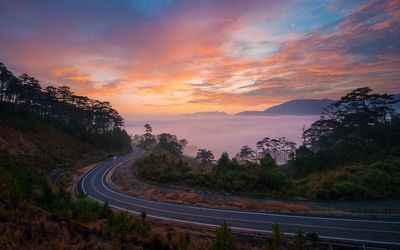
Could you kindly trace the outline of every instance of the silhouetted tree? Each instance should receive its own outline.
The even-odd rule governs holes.
[[[241,162],[251,162],[255,160],[256,158],[256,153],[250,146],[246,145],[247,146],[243,146],[240,151],[236,156],[237,159]]]
[[[212,151],[205,149],[199,149],[197,155],[195,159],[199,161],[200,161],[203,166],[210,166],[215,162],[213,153],[212,152]]]
[[[181,156],[183,152],[184,147],[186,146],[187,142],[186,140],[178,140],[177,136],[166,133],[162,133],[157,136],[157,140],[158,142],[157,144],[158,148],[163,149],[167,151],[176,156]]]
[[[229,168],[231,164],[231,159],[230,161],[229,154],[226,152],[224,152],[218,160],[217,163],[218,169],[224,169]]]
[[[144,125],[145,129],[145,132],[148,133],[152,133],[152,128],[150,124],[146,124]]]
[[[258,151],[257,153],[259,157],[260,158],[265,155],[271,155],[275,162],[282,164],[282,163],[286,163],[289,158],[293,158],[295,154],[296,147],[295,143],[288,140],[284,137],[281,137],[277,139],[266,137],[265,138],[257,142],[256,146],[257,146]]]
[[[275,160],[268,154],[264,155],[261,159],[260,157],[260,166],[266,168],[272,168],[277,166]]]
[[[37,79],[26,74],[23,74],[19,77],[14,76],[6,67],[4,64],[0,63],[0,103],[7,103],[16,105],[18,109],[32,112],[43,118],[50,119],[56,121],[72,133],[76,133],[88,140],[107,149],[112,149],[130,148],[130,138],[122,128],[124,124],[123,118],[111,107],[110,103],[89,99],[88,97],[75,95],[69,87],[65,86],[58,87],[48,86],[43,90]]]
[[[327,108],[319,120],[311,125],[309,129],[305,130],[303,136],[307,145],[314,151],[326,148],[332,146],[335,141],[342,139],[353,145],[355,144],[359,146],[368,147],[377,143],[381,146],[386,146],[384,141],[388,139],[383,132],[395,115],[393,105],[400,100],[394,100],[393,95],[383,94],[371,94],[372,90],[367,87],[356,89],[342,97],[341,99],[335,102]]]
[[[291,163],[297,175],[305,175],[311,171],[328,169],[333,168],[339,165],[357,162],[368,162],[386,158],[390,155],[398,155],[399,150],[398,145],[400,138],[400,118],[393,108],[394,104],[400,101],[394,99],[393,95],[383,94],[374,94],[370,88],[366,87],[356,89],[342,97],[327,108],[321,116],[319,120],[315,122],[307,129],[303,133],[303,146],[296,150],[296,154]]]
[[[261,140],[256,143],[256,146],[258,150],[258,154],[262,156],[262,155],[271,154],[271,144],[270,140],[272,140],[268,137],[265,137],[265,138]]]
[[[5,98],[7,87],[11,80],[13,75],[12,74],[3,63],[0,63],[0,102],[3,102]]]

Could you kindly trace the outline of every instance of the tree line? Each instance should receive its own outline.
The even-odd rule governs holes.
[[[179,140],[176,135],[164,133],[155,136],[150,125],[146,124],[144,134],[134,136],[134,142],[139,146],[149,150],[151,153],[139,159],[135,163],[138,176],[148,180],[163,183],[170,183],[190,186],[205,187],[210,190],[228,192],[267,194],[273,195],[282,194],[283,190],[290,188],[291,183],[288,178],[277,165],[275,161],[269,154],[263,155],[259,155],[259,158],[251,158],[242,151],[238,156],[231,158],[227,152],[224,152],[218,160],[215,160],[212,151],[205,149],[199,149],[196,158],[183,157],[183,150],[188,141],[184,140]],[[192,167],[194,166],[201,166],[204,168]],[[252,149],[247,146],[250,152]]]
[[[0,63],[0,102],[11,103],[22,106],[44,117],[49,117],[60,120],[67,123],[75,123],[83,125],[89,130],[99,133],[103,133],[117,129],[121,129],[124,124],[124,120],[115,109],[113,109],[110,103],[92,99],[85,96],[76,95],[68,86],[62,86],[56,87],[52,86],[42,87],[36,78],[25,74],[17,77],[2,63]]]
[[[159,182],[201,187],[216,191],[247,193],[258,193],[286,197],[298,196],[325,199],[332,199],[362,197],[396,197],[400,194],[398,174],[400,170],[400,115],[392,107],[399,102],[393,95],[374,93],[368,87],[353,90],[326,108],[320,119],[302,132],[303,142],[299,147],[284,137],[276,138],[266,137],[256,143],[256,150],[247,145],[242,147],[239,153],[232,158],[225,151],[219,159],[215,158],[212,151],[204,148],[199,149],[196,156],[192,161],[189,157],[182,158],[182,150],[178,150],[179,154],[166,154],[157,152],[157,143],[153,143],[154,147],[151,154],[138,161],[138,173],[141,177]],[[139,142],[161,141],[147,130],[147,135],[137,136]],[[382,183],[380,190],[384,192],[377,192],[378,188],[372,188],[369,183]],[[178,145],[179,140],[171,134],[171,145]],[[197,164],[208,168],[197,169]],[[177,149],[182,149],[180,144]],[[277,167],[279,163],[283,167]]]
[[[241,163],[252,162],[256,163],[262,161],[262,159],[267,157],[273,161],[276,166],[276,162],[282,163],[286,163],[289,158],[293,158],[295,153],[296,145],[295,143],[288,140],[284,137],[281,137],[277,139],[266,137],[265,138],[257,142],[257,150],[252,149],[249,145],[246,145],[241,148],[240,152],[235,155],[234,160]],[[166,151],[179,158],[183,153],[184,148],[188,143],[186,139],[178,139],[177,136],[167,133],[162,133],[158,135],[154,135],[150,124],[144,124],[145,134],[138,134],[133,137],[133,143],[136,145],[146,149],[161,149]],[[198,149],[195,159],[202,167],[212,167],[216,162],[214,154],[211,150],[203,148]]]
[[[296,148],[296,143],[288,140],[284,137],[281,137],[277,139],[268,137],[263,138],[265,139],[258,141],[256,145],[257,149],[255,151],[251,146],[247,145],[243,146],[233,159],[241,163],[251,162],[256,163],[263,163],[267,159],[275,165],[278,163],[283,164],[294,157]],[[202,166],[211,166],[216,163],[213,152],[207,149],[198,149],[195,159],[200,162]],[[221,157],[227,154],[226,151]]]
[[[369,163],[378,160],[382,160],[391,157],[399,155],[400,127],[400,116],[392,106],[400,101],[395,99],[393,95],[387,94],[372,93],[372,89],[365,87],[356,89],[347,94],[326,108],[319,120],[315,122],[307,129],[303,133],[303,144],[296,151],[296,155],[289,164],[295,169],[297,173],[306,174],[311,171],[329,169],[335,168],[338,165],[361,162]]]
[[[154,135],[152,128],[150,124],[145,124],[144,126],[145,130],[145,134],[138,134],[133,137],[132,142],[136,145],[141,147],[145,149],[156,149],[163,150],[170,153],[175,156],[178,157],[182,156],[184,148],[188,143],[186,139],[180,139],[179,141],[178,136],[167,133],[162,133],[158,135]]]
[[[24,74],[16,76],[2,63],[0,63],[0,104],[8,105],[8,107],[16,107],[20,110],[28,111],[37,115],[42,118],[50,119],[57,122],[72,131],[78,131],[82,134],[91,135],[101,135],[108,141],[105,137],[117,137],[121,144],[125,144],[121,147],[129,147],[129,137],[123,129],[124,124],[124,120],[118,112],[113,108],[109,102],[105,102],[89,98],[85,96],[76,95],[68,86],[51,86],[42,87],[37,78]],[[103,142],[104,146],[107,142]]]

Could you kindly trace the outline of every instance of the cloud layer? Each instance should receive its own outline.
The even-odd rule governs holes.
[[[13,1],[2,1],[0,8],[0,60],[17,73],[25,72],[36,76],[45,84],[68,84],[79,93],[111,101],[123,113],[174,113],[213,110],[235,112],[247,109],[264,109],[268,106],[294,98],[335,98],[356,87],[369,86],[377,91],[400,92],[400,4],[396,1],[264,1],[259,0],[239,1],[175,1],[171,0],[131,1]]]

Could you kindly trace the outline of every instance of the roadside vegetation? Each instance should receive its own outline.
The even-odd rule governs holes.
[[[123,118],[108,103],[76,95],[67,87],[47,87],[43,89],[36,79],[25,74],[16,77],[0,62],[0,246],[5,249],[136,249],[269,249],[302,249],[329,248],[326,244],[299,232],[292,241],[284,237],[283,229],[277,223],[272,226],[272,235],[261,236],[265,241],[251,245],[245,240],[238,239],[227,223],[223,223],[213,234],[198,235],[199,231],[182,230],[173,225],[167,226],[150,222],[145,211],[137,216],[111,210],[108,203],[100,204],[85,196],[74,197],[67,191],[68,178],[63,178],[57,183],[51,182],[45,172],[55,168],[68,168],[94,154],[101,158],[131,150],[129,137],[123,128]],[[300,195],[312,198],[329,199],[371,197],[399,197],[399,162],[400,118],[390,107],[393,102],[391,96],[371,94],[368,88],[353,91],[334,105],[327,115],[304,132],[304,144],[298,148],[284,138],[264,138],[257,143],[257,151],[246,145],[233,159],[225,152],[216,161],[211,150],[200,149],[195,160],[200,167],[193,167],[182,157],[187,141],[167,133],[154,135],[149,124],[145,124],[145,134],[133,137],[136,144],[151,152],[137,162],[140,177],[157,182],[188,185],[215,191],[292,197]],[[284,166],[277,165],[287,161]]]
[[[100,204],[84,195],[74,198],[65,190],[62,184],[54,185],[49,182],[46,176],[39,171],[26,159],[1,151],[0,156],[2,163],[0,167],[0,236],[0,245],[5,249],[53,249],[57,248],[74,249],[135,249],[139,248],[148,249],[175,249],[179,250],[196,249],[213,249],[217,250],[234,249],[310,249],[315,246],[315,242],[311,240],[306,240],[303,233],[299,239],[290,240],[284,237],[282,229],[277,225],[273,225],[273,235],[259,235],[257,241],[249,244],[247,238],[236,239],[237,235],[232,231],[228,224],[224,223],[212,233],[207,231],[200,230],[183,229],[176,225],[161,225],[148,221],[146,211],[137,216],[133,216],[124,211],[117,212],[110,209],[108,203]],[[323,247],[326,243],[317,242]]]
[[[91,232],[85,225],[89,223],[95,223],[109,217],[112,212],[108,205],[101,205],[85,196],[73,198],[67,186],[70,181],[67,174],[77,165],[89,164],[109,156],[131,151],[130,138],[123,129],[123,118],[107,103],[76,95],[67,87],[55,87],[49,86],[43,89],[36,79],[25,74],[18,77],[13,74],[0,62],[0,244],[4,249],[83,248],[87,247]],[[50,182],[46,173],[56,168],[64,169],[65,174],[57,184]]]
[[[338,199],[383,198],[396,198],[400,197],[400,139],[400,115],[393,110],[393,105],[400,101],[394,99],[392,95],[373,93],[368,87],[354,90],[329,106],[317,121],[303,131],[303,143],[299,146],[283,137],[279,138],[265,137],[256,143],[256,150],[248,145],[243,146],[240,152],[232,158],[225,152],[215,161],[212,151],[200,148],[195,158],[196,164],[188,162],[182,155],[186,140],[178,140],[176,136],[168,134],[153,135],[151,125],[145,124],[146,133],[134,137],[135,144],[150,151],[150,153],[136,162],[137,172],[141,178],[161,183],[190,186],[217,192],[262,195],[283,198]]]
[[[240,154],[240,161],[236,158],[231,159],[226,152],[216,162],[211,151],[204,149],[200,149],[196,159],[204,167],[193,167],[182,157],[183,149],[186,144],[186,140],[179,140],[176,136],[167,134],[153,135],[150,124],[146,124],[146,133],[140,136],[136,136],[136,142],[143,147],[151,150],[150,154],[136,161],[137,171],[140,176],[145,179],[161,183],[176,184],[193,186],[219,192],[231,192],[247,194],[262,194],[285,195],[285,189],[290,189],[292,185],[291,181],[282,169],[278,168],[273,158],[268,155],[263,156],[260,165],[252,157],[253,152],[248,152],[246,147]]]
[[[234,234],[225,226],[227,233],[221,235],[221,230],[217,230],[217,238],[206,231],[206,237],[174,227],[167,227],[148,222],[145,211],[139,216],[132,216],[125,212],[114,212],[107,203],[100,204],[86,196],[73,197],[68,189],[69,181],[67,174],[56,183],[51,182],[45,173],[55,168],[71,169],[78,162],[97,155],[94,160],[112,155],[130,151],[130,138],[123,129],[123,120],[109,104],[74,95],[68,87],[47,87],[43,90],[35,78],[24,75],[16,77],[2,64],[0,64],[0,229],[0,245],[5,249],[133,249],[141,248],[148,249],[220,249],[215,247],[216,242],[224,241],[224,236],[234,240]],[[187,142],[167,134],[158,136],[158,148],[167,152],[173,157],[182,156],[182,151]],[[234,249],[248,249],[248,243],[235,241]]]
[[[181,158],[177,159],[167,152],[157,151],[141,159],[136,162],[137,172],[142,178],[161,183],[175,184],[191,186],[202,188],[217,192],[231,192],[247,194],[267,194],[279,196],[285,195],[285,189],[290,189],[292,186],[292,182],[284,172],[273,165],[261,166],[253,162],[240,163],[234,159],[230,159],[228,154],[224,154],[213,167],[208,169],[191,167],[184,161]]]

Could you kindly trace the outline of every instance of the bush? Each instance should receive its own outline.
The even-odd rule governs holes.
[[[101,209],[99,204],[95,201],[86,196],[80,196],[73,202],[72,207],[72,212],[73,218],[85,221],[91,221],[97,219],[101,217]]]
[[[216,235],[214,240],[213,241],[212,245],[212,249],[217,250],[231,250],[235,249],[236,242],[235,237],[231,229],[227,224],[225,221],[224,222],[221,226],[216,229]]]
[[[277,168],[272,169],[260,166],[254,163],[247,163],[240,164],[236,161],[229,159],[227,155],[219,161],[218,165],[213,168],[204,169],[195,168],[190,166],[180,158],[167,153],[153,153],[136,161],[137,167],[137,172],[142,178],[157,182],[193,186],[204,188],[214,191],[242,193],[264,194],[269,195],[282,194],[290,190],[292,186],[292,182],[289,178],[281,169]]]
[[[400,197],[400,164],[399,159],[395,158],[384,161],[381,161],[369,164],[357,164],[343,167],[339,169],[313,175],[305,179],[303,184],[308,190],[308,195],[310,198],[325,199],[325,200],[332,199],[368,198],[395,198]]]
[[[107,221],[102,224],[102,232],[104,236],[118,238],[120,242],[121,249],[123,249],[123,245],[127,240],[131,240],[137,237],[138,231],[138,223],[134,221],[132,217],[125,210],[120,212],[116,213],[109,217]]]

